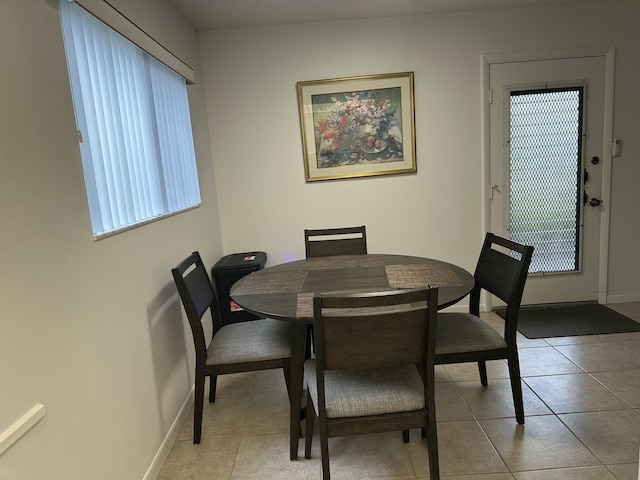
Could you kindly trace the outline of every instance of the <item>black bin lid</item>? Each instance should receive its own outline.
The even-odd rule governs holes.
[[[215,272],[232,271],[252,268],[257,269],[264,267],[267,259],[266,252],[250,252],[230,254],[223,257],[213,266],[212,270]]]

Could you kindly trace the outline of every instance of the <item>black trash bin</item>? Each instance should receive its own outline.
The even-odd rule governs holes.
[[[231,254],[223,257],[212,267],[211,275],[216,292],[221,314],[222,325],[258,319],[256,318],[260,318],[244,310],[240,307],[230,298],[229,293],[232,286],[236,281],[252,272],[264,268],[267,260],[267,256],[265,252],[248,252]]]

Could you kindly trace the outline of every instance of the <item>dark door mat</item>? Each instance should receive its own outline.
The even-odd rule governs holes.
[[[588,304],[576,306],[547,306],[540,308],[531,308],[521,307],[518,319],[518,330],[526,337],[530,339],[617,333],[640,331],[640,323],[633,320],[603,305],[597,304]],[[497,309],[496,313],[504,318],[506,314],[506,309]]]

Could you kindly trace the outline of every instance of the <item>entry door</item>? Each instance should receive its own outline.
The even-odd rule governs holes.
[[[538,304],[585,301],[597,301],[600,232],[603,135],[605,63],[604,57],[579,58],[495,64],[490,66],[491,104],[491,228],[493,232],[522,243],[534,245],[535,249],[522,304]]]

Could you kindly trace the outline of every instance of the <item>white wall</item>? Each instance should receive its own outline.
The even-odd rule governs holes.
[[[609,2],[609,9],[601,5],[544,7],[261,28],[199,33],[225,251],[255,249],[267,250],[270,264],[304,257],[303,228],[367,224],[369,251],[424,255],[449,260],[473,270],[483,235],[482,125],[481,56],[487,54],[559,50],[595,46],[615,46],[617,55],[614,135],[625,140],[623,156],[614,160],[611,211],[611,250],[609,280],[610,301],[640,300],[640,257],[633,252],[640,239],[640,224],[637,220],[636,182],[640,175],[640,147],[636,139],[638,102],[637,81],[640,70],[638,20],[640,12],[637,2]],[[415,96],[418,175],[391,176],[305,184],[295,83],[301,81],[403,71],[415,71]]]
[[[0,3],[0,266],[0,433],[37,403],[43,403],[47,413],[44,419],[0,457],[0,478],[15,480],[111,480],[142,479],[190,391],[192,379],[192,340],[184,321],[169,269],[182,258],[198,248],[209,266],[223,254],[204,102],[196,32],[166,0],[120,0],[114,3],[196,68],[196,84],[189,89],[202,195],[202,207],[95,243],[92,238],[58,13],[52,0],[8,0]]]

